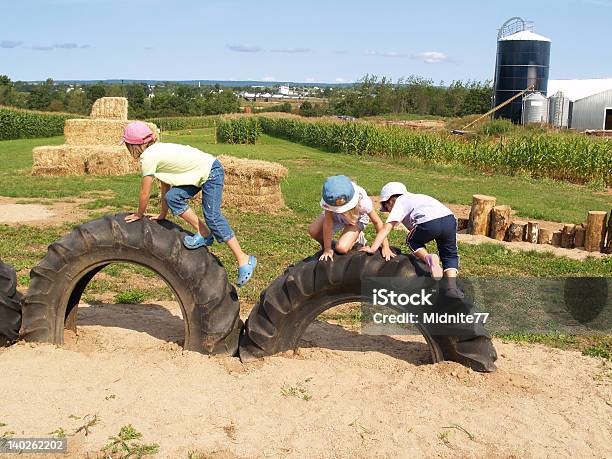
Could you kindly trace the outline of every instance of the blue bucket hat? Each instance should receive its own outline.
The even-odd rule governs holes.
[[[354,208],[357,205],[359,197],[356,191],[355,185],[349,177],[342,175],[328,177],[322,188],[322,196],[320,204],[323,209],[336,213],[342,213]]]

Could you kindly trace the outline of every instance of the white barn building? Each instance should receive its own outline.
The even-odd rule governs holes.
[[[576,130],[581,131],[588,129],[599,130],[612,130],[612,78],[604,79],[564,80],[549,80],[548,85],[547,93],[549,97],[554,96],[559,92],[562,92],[564,97],[568,98],[570,103],[569,116],[569,127]]]

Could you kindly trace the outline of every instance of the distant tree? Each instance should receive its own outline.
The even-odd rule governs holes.
[[[61,112],[65,110],[65,108],[64,104],[62,100],[58,98],[53,98],[50,102],[46,109],[49,111],[56,112]]]
[[[5,75],[0,75],[0,105],[11,105],[13,100],[13,85],[9,77]]]
[[[100,83],[96,83],[98,84],[90,85],[86,86],[85,91],[88,100],[90,105],[98,99],[106,96],[106,85]]]
[[[28,101],[27,105],[29,109],[38,110],[42,111],[47,110],[52,99],[52,93],[51,89],[52,87],[46,84],[41,84],[33,87],[28,97]]]
[[[126,96],[128,100],[129,104],[129,109],[135,118],[143,115],[144,109],[144,102],[147,96],[145,88],[142,84],[129,84],[126,89]]]
[[[85,93],[82,89],[78,88],[69,92],[66,97],[66,111],[73,113],[77,113],[86,114],[88,111],[88,101],[87,97]]]

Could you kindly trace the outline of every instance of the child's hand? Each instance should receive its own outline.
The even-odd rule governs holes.
[[[361,248],[360,247],[359,251],[364,252],[371,254],[373,254],[377,251],[375,250],[374,250],[369,246],[365,246]]]
[[[383,258],[384,257],[386,261],[388,261],[392,258],[396,257],[398,255],[397,254],[387,247],[382,247],[381,251],[382,253]]]
[[[137,214],[133,213],[125,217],[125,221],[128,223],[134,222],[139,220],[144,216]]]
[[[319,259],[321,261],[327,261],[328,259],[332,261],[333,261],[333,259],[334,251],[331,249],[325,249]]]

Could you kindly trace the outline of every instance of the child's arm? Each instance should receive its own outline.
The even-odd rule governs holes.
[[[141,185],[139,199],[139,204],[138,211],[125,217],[125,221],[129,223],[139,220],[144,216],[148,204],[154,176],[144,176],[142,180]]]
[[[398,222],[385,223],[383,227],[378,233],[375,239],[370,247],[364,247],[359,250],[370,253],[375,253],[380,247],[386,239],[393,228]]]
[[[326,210],[323,223],[323,241],[324,249],[322,254],[319,259],[323,261],[330,259],[332,262],[334,253],[332,247],[333,225],[333,213]]]
[[[368,214],[377,231],[377,236],[382,231],[383,231],[385,226],[381,219],[375,210],[373,210]],[[396,255],[390,248],[387,236],[386,235],[382,241],[382,254],[386,261],[388,261]],[[377,237],[373,244],[376,243]],[[390,234],[387,231],[387,235]]]
[[[159,214],[149,217],[153,220],[165,220],[167,216],[169,209],[165,197],[170,188],[170,185],[160,181],[161,193],[161,209]]]

